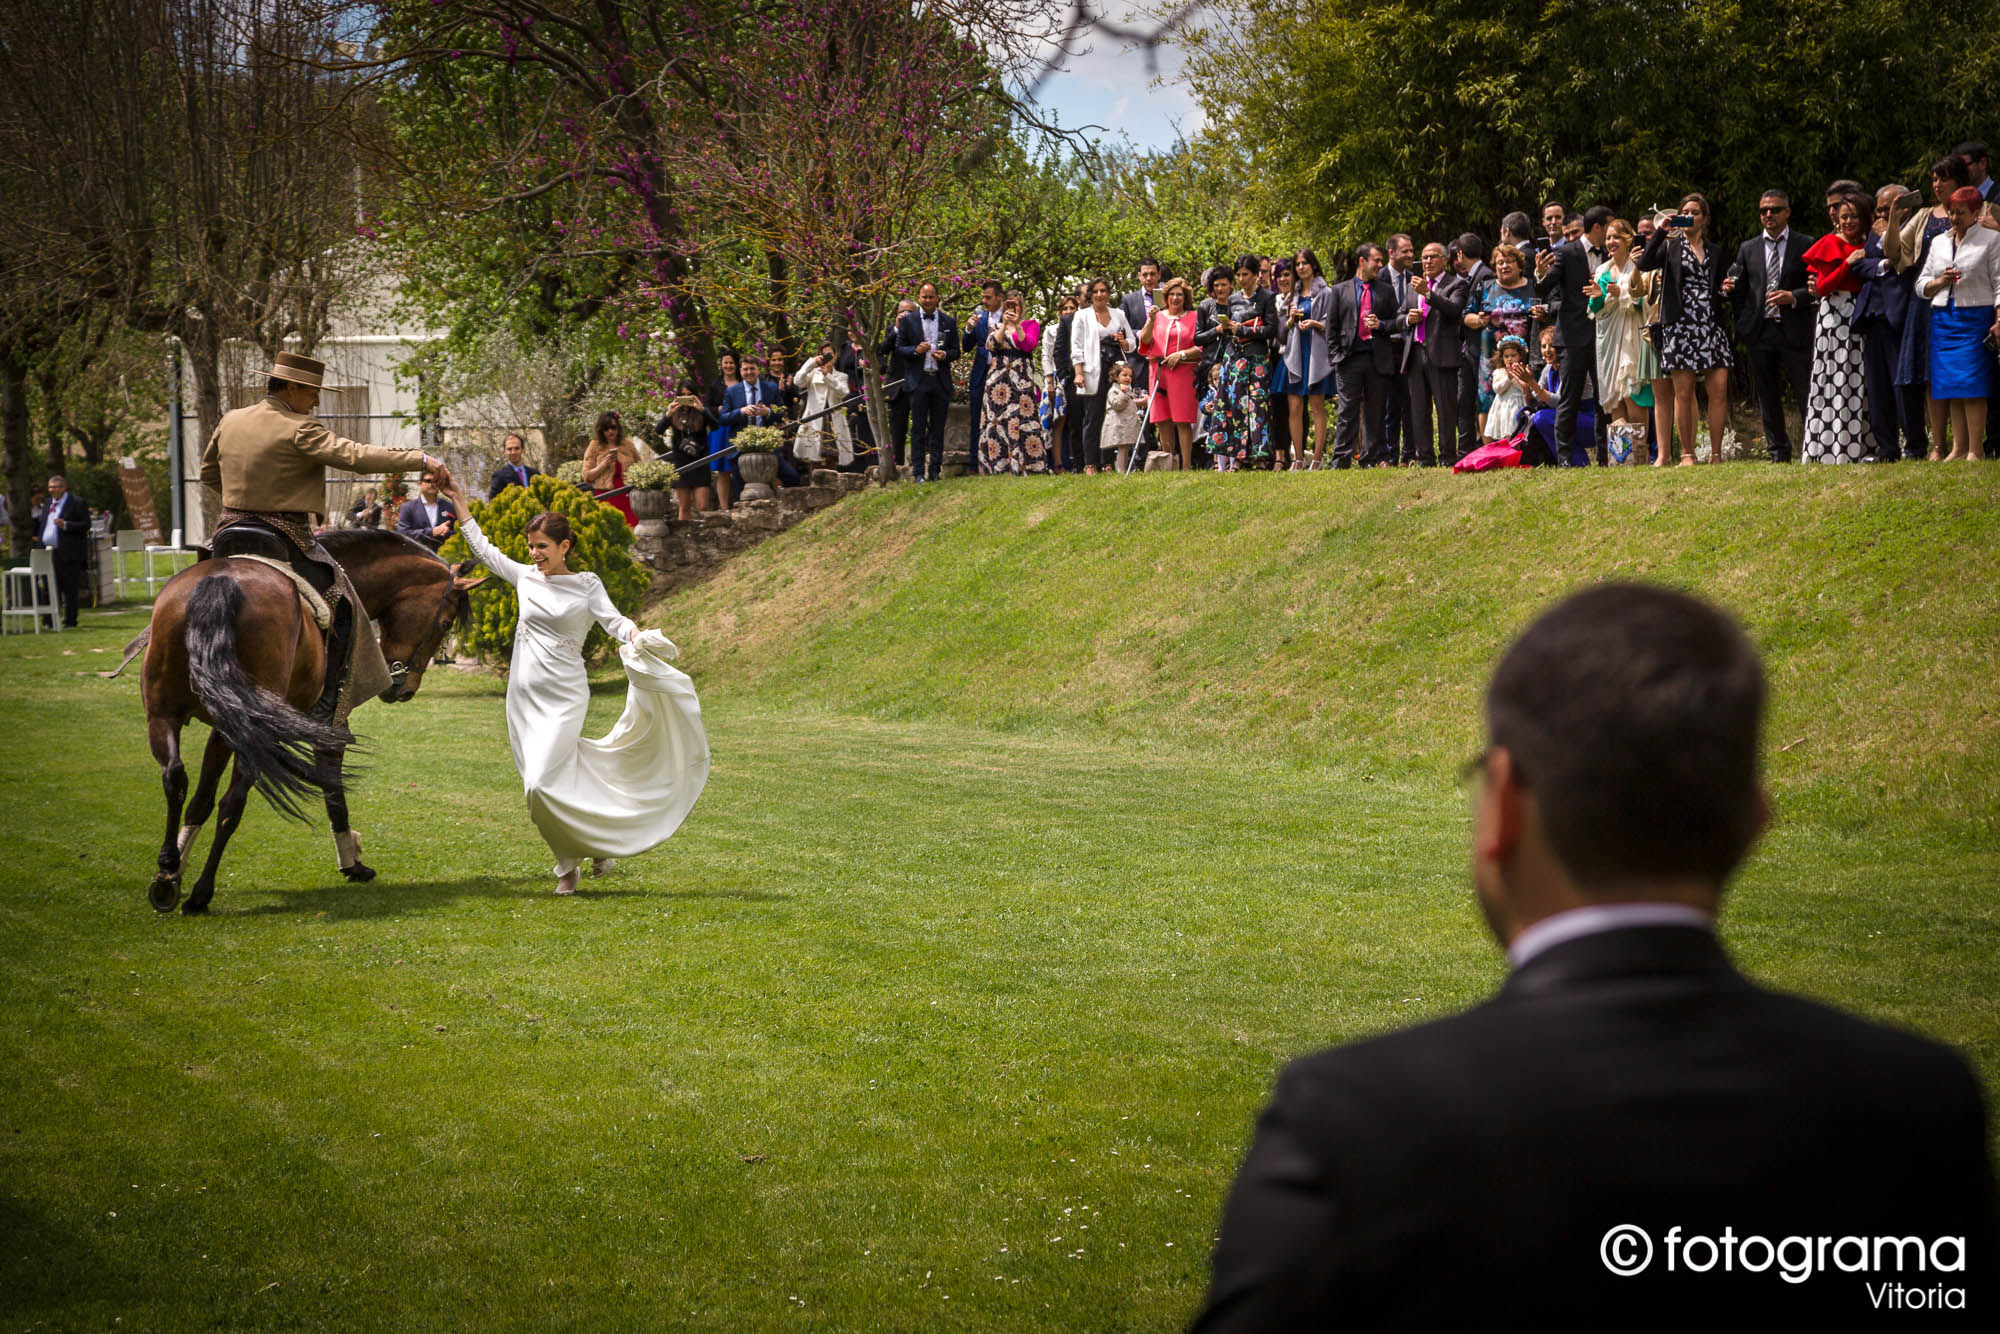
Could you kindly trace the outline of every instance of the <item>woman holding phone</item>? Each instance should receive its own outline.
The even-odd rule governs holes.
[[[1722,293],[1724,254],[1707,235],[1711,211],[1704,195],[1693,191],[1683,197],[1678,214],[1660,216],[1638,267],[1644,272],[1662,271],[1660,367],[1673,386],[1673,420],[1681,437],[1683,467],[1696,463],[1697,383],[1707,392],[1712,463],[1719,463],[1727,421],[1727,385],[1731,358],[1728,314]],[[1662,458],[1671,450],[1667,431],[1658,433]]]
[[[1918,280],[1918,293],[1930,301],[1930,393],[1933,401],[1948,404],[1952,444],[1946,460],[1982,459],[1987,403],[1995,388],[1994,359],[1987,339],[2000,336],[1995,318],[1996,290],[2000,290],[2000,235],[1977,225],[1983,201],[1977,190],[1964,185],[1947,200],[1950,231],[1934,242]]]

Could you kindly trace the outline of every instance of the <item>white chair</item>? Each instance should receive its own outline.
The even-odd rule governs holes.
[[[121,601],[126,597],[126,585],[143,583],[140,571],[145,546],[144,535],[138,530],[120,530],[115,534],[114,557],[114,596]]]
[[[145,564],[145,581],[147,585],[149,598],[156,596],[159,585],[171,580],[181,567],[177,561],[180,556],[195,554],[182,548],[182,530],[174,529],[167,545],[146,545],[143,549]],[[156,574],[155,559],[165,560],[165,574]]]
[[[61,628],[52,552],[45,548],[36,548],[30,551],[28,567],[4,570],[4,584],[0,584],[0,633],[12,632],[16,618],[26,618],[35,634],[40,634],[42,617],[48,617],[54,630]]]

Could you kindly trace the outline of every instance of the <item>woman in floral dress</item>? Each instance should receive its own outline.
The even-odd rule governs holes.
[[[1258,286],[1259,264],[1257,256],[1245,255],[1237,263],[1235,284],[1228,297],[1226,312],[1217,310],[1214,325],[1196,335],[1198,341],[1220,341],[1213,383],[1202,406],[1208,430],[1204,445],[1215,458],[1217,471],[1235,471],[1247,462],[1270,456],[1268,408],[1271,376],[1271,350],[1279,326],[1274,296]]]
[[[1040,325],[1022,319],[1023,302],[1019,292],[1009,292],[1003,300],[1001,325],[986,339],[991,361],[986,381],[977,454],[980,473],[1044,474],[1054,471],[1045,433],[1039,415],[1036,391],[1030,372],[1030,359],[1039,342]]]

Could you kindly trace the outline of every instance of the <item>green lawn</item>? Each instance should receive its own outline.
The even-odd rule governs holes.
[[[1502,975],[1464,887],[1464,799],[1450,775],[1477,735],[1471,711],[1492,652],[1539,598],[1602,567],[1479,576],[1477,531],[1528,543],[1578,520],[1575,495],[1531,477],[1446,496],[1400,531],[1394,506],[1451,479],[1367,476],[949,485],[842,503],[660,609],[704,692],[715,776],[685,830],[572,901],[555,899],[508,760],[498,679],[437,671],[414,703],[357,715],[373,746],[353,814],[381,880],[345,885],[327,837],[252,806],[206,919],[156,918],[143,899],[163,817],[133,680],[100,681],[139,615],[86,616],[81,633],[0,640],[0,728],[17,757],[0,783],[9,852],[0,873],[0,1321],[17,1328],[648,1328],[889,1330],[1174,1329],[1198,1304],[1216,1210],[1276,1066],[1294,1053],[1471,1004]],[[1774,761],[1782,816],[1735,891],[1726,936],[1758,976],[1950,1039],[2000,1078],[2000,913],[1990,584],[1939,577],[1943,544],[1994,538],[1992,471],[1911,469],[1836,481],[1790,474],[1811,522],[1759,516],[1773,474],[1741,467],[1690,494],[1694,479],[1617,479],[1681,509],[1646,557],[1671,578],[1740,591],[1779,684]],[[1843,604],[1836,572],[1783,574],[1790,553],[1818,544],[1863,583]],[[1600,485],[1598,524],[1617,532],[1645,502]],[[615,680],[594,701],[600,730],[621,702]]]

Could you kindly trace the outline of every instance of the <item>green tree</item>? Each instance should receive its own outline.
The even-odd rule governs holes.
[[[1247,1],[1191,35],[1188,73],[1210,117],[1213,136],[1267,149],[1265,161],[1243,185],[1262,215],[1349,245],[1399,229],[1439,238],[1469,229],[1491,238],[1503,213],[1557,196],[1573,206],[1602,202],[1632,214],[1696,188],[1709,195],[1725,228],[1749,228],[1756,194],[1774,186],[1808,201],[1836,178],[1919,183],[1921,168],[1979,127],[2000,67],[2000,2],[1922,8],[1888,0],[1642,3],[1637,0],[1550,0],[1533,16],[1471,0]]]

